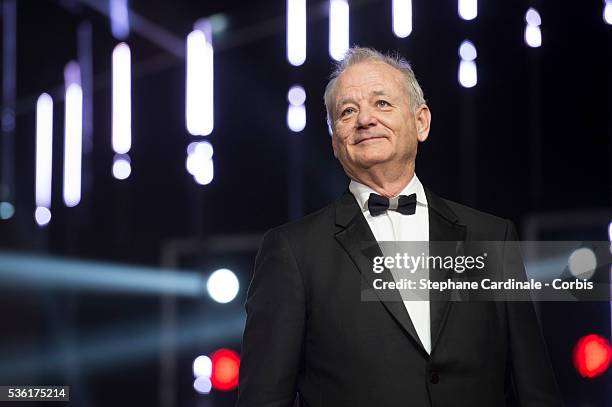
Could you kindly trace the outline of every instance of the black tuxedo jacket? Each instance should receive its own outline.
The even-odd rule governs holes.
[[[432,346],[431,355],[424,351],[402,301],[361,301],[361,290],[372,286],[372,262],[362,250],[363,243],[375,239],[353,195],[347,191],[338,201],[297,221],[278,227],[266,233],[258,255],[246,302],[247,317],[242,346],[238,401],[238,407],[291,407],[298,394],[299,405],[306,407],[446,407],[561,406],[561,402],[533,307],[532,302],[430,302]],[[426,189],[429,213],[430,241],[493,241],[516,240],[516,232],[510,222],[440,198]]]

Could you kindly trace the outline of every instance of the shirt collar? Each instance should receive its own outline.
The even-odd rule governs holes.
[[[371,188],[354,180],[351,180],[349,187],[350,192],[354,195],[362,211],[368,211],[367,202],[371,193],[378,193]],[[427,206],[427,200],[423,186],[415,173],[411,180],[398,195],[409,195],[415,192],[418,206]]]

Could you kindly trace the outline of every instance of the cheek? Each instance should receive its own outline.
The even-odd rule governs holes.
[[[350,136],[350,133],[346,127],[341,125],[337,125],[335,134],[334,139],[335,139],[338,146],[347,144],[348,140]]]

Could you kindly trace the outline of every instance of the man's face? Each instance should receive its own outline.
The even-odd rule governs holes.
[[[332,127],[333,131],[332,142],[334,154],[350,176],[360,178],[360,174],[379,164],[405,166],[415,160],[418,141],[423,141],[427,138],[430,118],[428,108],[423,104],[415,113],[410,110],[405,80],[401,72],[386,64],[378,62],[362,62],[350,67],[338,77],[334,96],[335,104],[332,108]]]

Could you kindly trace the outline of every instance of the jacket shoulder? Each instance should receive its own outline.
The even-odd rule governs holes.
[[[459,219],[459,223],[465,224],[469,230],[476,232],[485,233],[488,235],[493,234],[500,240],[506,237],[508,230],[512,225],[510,221],[504,218],[485,212],[481,211],[459,203],[445,199],[443,200]]]
[[[320,232],[334,226],[335,208],[335,204],[332,203],[316,211],[299,218],[275,227],[267,231],[265,235],[269,235],[282,234],[289,238],[292,238],[298,236],[306,236],[316,232],[320,235]]]

